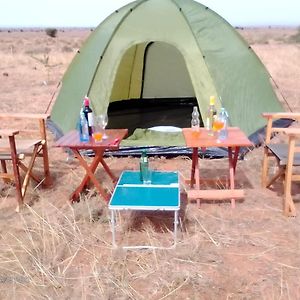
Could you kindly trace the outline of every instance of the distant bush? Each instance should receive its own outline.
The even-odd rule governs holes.
[[[74,50],[72,47],[68,46],[63,46],[62,51],[63,52],[73,52]]]
[[[53,38],[55,38],[57,35],[57,29],[53,28],[48,28],[45,30],[47,35]]]
[[[300,27],[298,27],[298,30],[296,34],[291,36],[290,38],[290,42],[295,43],[300,43]]]
[[[30,56],[38,55],[43,54],[43,55],[48,54],[51,52],[51,49],[47,47],[35,47],[37,48],[27,50],[27,51],[24,52]]]

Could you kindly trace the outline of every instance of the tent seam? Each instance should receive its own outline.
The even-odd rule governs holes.
[[[212,78],[210,70],[206,62],[204,53],[203,52],[201,46],[200,46],[192,28],[185,15],[183,12],[182,8],[178,5],[178,3],[173,0],[170,1],[179,9],[179,10],[181,14],[184,19],[186,24],[190,29],[190,31],[191,31],[195,41],[198,46],[202,55],[204,63],[208,71],[208,73],[212,82],[213,82],[215,87],[216,87],[215,82],[216,81]],[[219,94],[219,93],[217,89],[216,89],[218,96]],[[203,5],[200,3],[199,3],[199,4]],[[219,99],[218,100],[219,102]]]
[[[115,29],[111,35],[110,39],[108,41],[96,66],[95,71],[92,78],[89,86],[87,91],[87,95],[89,95],[90,91],[95,79],[97,71],[104,56],[108,47],[108,46],[118,30],[123,22],[128,16],[132,11],[145,2],[149,1],[147,0],[139,0],[141,1],[137,2],[135,6],[131,7],[128,11],[120,20],[115,28]],[[115,13],[118,13],[118,10],[116,10]],[[101,25],[102,24],[98,25],[101,26]]]
[[[137,51],[137,46],[135,46],[135,48],[133,62],[132,66],[133,66],[131,69],[130,77],[129,82],[129,86],[127,96],[127,98],[129,98],[131,93],[131,87],[132,79],[133,75],[134,65],[135,60]]]

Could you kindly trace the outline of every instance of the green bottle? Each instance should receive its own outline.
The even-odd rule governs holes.
[[[140,158],[140,179],[143,183],[145,181],[145,177],[148,172],[148,159],[147,155],[146,150],[143,150]]]

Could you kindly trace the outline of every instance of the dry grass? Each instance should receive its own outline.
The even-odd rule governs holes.
[[[299,243],[294,241],[298,234],[299,219],[288,219],[281,215],[280,195],[257,188],[258,183],[247,176],[253,166],[252,158],[247,156],[248,161],[241,161],[239,167],[239,184],[246,188],[247,194],[246,200],[238,204],[234,212],[230,207],[230,203],[204,203],[199,211],[194,204],[186,204],[183,192],[179,241],[176,250],[127,251],[112,248],[108,208],[92,189],[80,202],[70,206],[66,200],[70,192],[78,182],[82,175],[81,169],[74,164],[67,164],[64,159],[56,161],[52,167],[56,183],[52,191],[31,191],[34,201],[18,215],[14,215],[11,206],[2,208],[9,231],[1,228],[0,251],[1,259],[0,266],[3,285],[14,289],[0,289],[0,296],[5,299],[12,296],[39,299],[46,297],[53,299],[69,298],[122,299],[197,299],[200,292],[204,299],[214,299],[223,296],[230,298],[276,298],[280,295],[285,299],[299,297],[297,278],[300,274]],[[119,244],[135,244],[150,243],[156,245],[169,245],[172,241],[172,220],[167,214],[122,214],[119,219],[117,231]],[[184,177],[188,177],[191,160],[182,156],[174,159],[150,158],[152,167],[170,170],[178,169]],[[132,169],[138,165],[138,159],[124,159],[108,158],[108,163],[115,173],[119,175],[123,168]],[[212,165],[218,168],[219,175],[225,171],[226,160],[202,162],[204,170],[211,172]],[[100,171],[97,176],[103,176],[106,188],[110,189],[111,185]]]
[[[202,203],[201,209],[197,209],[194,203],[187,204],[183,188],[180,216],[179,242],[175,250],[152,250],[128,251],[112,248],[109,213],[107,206],[92,189],[82,197],[81,202],[70,205],[67,199],[71,191],[76,187],[83,175],[83,171],[74,161],[66,162],[66,154],[59,149],[51,148],[50,152],[51,170],[54,177],[54,187],[50,190],[44,190],[31,186],[27,199],[27,205],[19,215],[14,212],[15,201],[13,187],[0,183],[0,299],[296,299],[300,298],[299,280],[300,272],[299,218],[287,218],[282,215],[281,186],[277,185],[271,190],[260,189],[260,176],[262,149],[255,149],[247,155],[245,160],[239,162],[237,171],[238,185],[246,189],[246,197],[232,210],[229,202]],[[1,111],[44,112],[64,71],[75,52],[64,51],[65,47],[76,48],[90,32],[59,32],[57,39],[50,39],[44,32],[0,33],[0,61]],[[283,43],[268,37],[269,42],[260,45],[254,44],[253,48],[265,64],[293,109],[298,110],[300,94],[299,85],[299,49],[298,45]],[[118,243],[169,245],[172,241],[172,218],[167,214],[122,214],[118,218]],[[156,157],[150,159],[151,166],[156,169],[179,170],[182,177],[189,178],[191,160],[187,157],[172,158]],[[227,165],[227,160],[201,160],[202,172],[207,176],[218,174],[221,188]],[[117,176],[124,169],[138,169],[138,158],[109,158],[105,160]],[[42,45],[49,48],[50,64],[60,64],[50,70],[49,76],[41,64],[30,57],[29,53],[43,58],[44,53]],[[100,169],[97,174],[107,190],[111,191],[113,186]],[[246,33],[255,40],[257,31],[251,30]],[[284,31],[285,40],[292,32]],[[50,147],[54,141],[50,133]],[[269,36],[270,32],[260,33]]]

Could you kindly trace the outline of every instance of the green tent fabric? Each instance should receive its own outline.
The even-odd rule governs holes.
[[[182,132],[162,132],[146,129],[137,128],[131,136],[121,142],[121,146],[131,147],[136,146],[179,146],[184,147],[185,143],[184,138]]]
[[[207,7],[192,0],[137,0],[114,12],[93,31],[74,58],[63,78],[60,91],[51,112],[51,119],[63,133],[75,128],[83,98],[86,94],[90,97],[95,113],[99,114],[106,111],[111,102],[133,99],[151,99],[195,97],[202,117],[206,112],[211,94],[217,97],[216,105],[219,110],[222,105],[228,110],[231,125],[238,126],[249,135],[265,125],[260,113],[267,111],[283,111],[270,82],[270,77],[266,69],[251,48],[228,22]],[[126,124],[122,123],[119,128],[126,128]],[[182,117],[190,118],[190,115]]]

